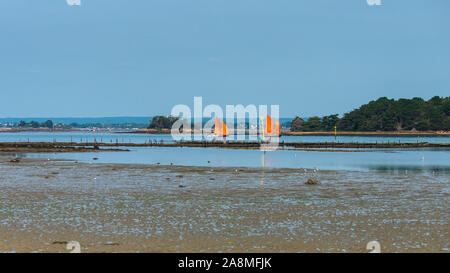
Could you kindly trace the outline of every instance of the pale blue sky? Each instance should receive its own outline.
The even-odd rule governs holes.
[[[65,0],[0,0],[0,117],[50,116],[55,117],[80,116],[149,116],[157,114],[168,114],[175,104],[193,104],[193,96],[203,96],[205,104],[279,104],[281,117],[321,115],[345,112],[380,96],[398,98],[419,96],[428,98],[434,95],[450,96],[450,0],[382,0],[382,6],[368,6],[365,0],[111,0],[82,0],[81,6],[68,6]]]

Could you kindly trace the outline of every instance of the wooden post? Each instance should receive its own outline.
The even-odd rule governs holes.
[[[337,133],[337,127],[335,124],[334,128],[335,132],[335,141],[336,143]]]

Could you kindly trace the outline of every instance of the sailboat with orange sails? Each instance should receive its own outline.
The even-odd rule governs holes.
[[[279,136],[281,132],[280,128],[280,124],[278,120],[274,120],[276,121],[274,123],[273,120],[269,115],[267,115],[265,131],[266,136]]]
[[[226,123],[222,121],[218,118],[216,116],[215,121],[215,123],[214,134],[219,137],[224,137],[228,136],[228,129]]]

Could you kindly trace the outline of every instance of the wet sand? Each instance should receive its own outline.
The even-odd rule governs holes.
[[[140,165],[88,164],[71,161],[32,159],[25,158],[17,163],[8,162],[11,158],[2,156],[0,160],[0,252],[67,252],[65,242],[74,240],[80,242],[82,252],[366,252],[366,243],[375,240],[380,242],[382,252],[449,252],[449,213],[450,181],[449,174],[369,172],[335,171],[318,171],[299,169],[266,169],[263,174],[261,169],[195,167]],[[317,185],[306,185],[307,178],[316,178],[321,182]]]

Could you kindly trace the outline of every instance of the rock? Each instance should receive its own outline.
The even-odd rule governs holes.
[[[58,244],[64,244],[65,245],[69,242],[65,241],[56,241],[52,243],[53,245]]]
[[[19,163],[21,160],[21,158],[16,158],[11,160],[8,162],[15,163]]]
[[[319,184],[319,180],[315,178],[308,178],[306,182],[304,183],[307,185],[315,185]]]

